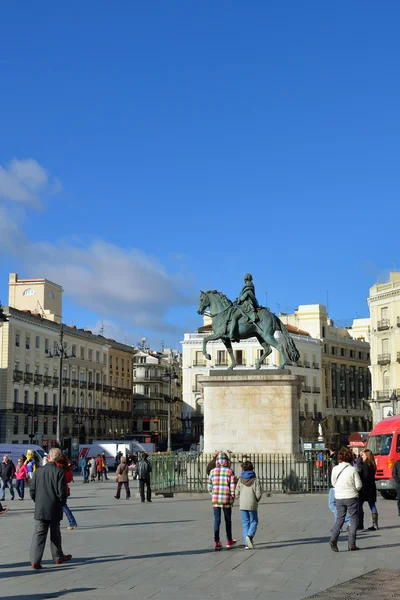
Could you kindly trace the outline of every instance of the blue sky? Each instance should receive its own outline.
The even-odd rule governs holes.
[[[328,290],[330,315],[337,320],[367,315],[368,288],[400,261],[398,237],[399,173],[400,39],[398,35],[400,4],[390,1],[380,5],[358,1],[344,4],[320,2],[199,2],[112,3],[103,0],[75,5],[50,2],[2,5],[0,19],[0,118],[0,297],[6,304],[8,272],[17,271],[20,276],[46,276],[65,286],[64,321],[95,328],[104,319],[107,333],[135,342],[144,334],[154,346],[176,345],[185,332],[201,324],[195,310],[200,289],[219,289],[235,299],[247,271],[252,272],[260,302],[264,303],[266,290],[271,310],[290,311],[304,303],[326,303]]]

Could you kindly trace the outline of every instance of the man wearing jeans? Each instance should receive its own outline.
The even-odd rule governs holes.
[[[328,470],[329,487],[328,502],[329,509],[331,510],[334,515],[336,522],[337,516],[336,502],[335,495],[335,490],[332,484],[332,468],[338,464],[337,448],[335,444],[331,444],[329,447]],[[346,527],[350,525],[350,516],[347,512],[344,523]]]
[[[223,452],[219,452],[216,462],[216,466],[210,473],[208,481],[208,490],[212,497],[212,502],[214,514],[214,549],[219,550],[223,548],[220,539],[221,509],[224,515],[226,530],[226,547],[230,548],[237,542],[232,537],[232,507],[235,499],[236,483],[236,479],[234,473],[230,467],[230,463],[227,455]]]
[[[5,500],[5,488],[8,487],[11,495],[11,500],[14,500],[15,495],[12,480],[14,476],[15,472],[15,467],[13,462],[9,459],[8,455],[4,455],[3,460],[0,466],[1,488],[0,494],[1,496],[0,500]]]

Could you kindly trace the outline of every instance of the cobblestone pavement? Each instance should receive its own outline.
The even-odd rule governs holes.
[[[152,503],[141,504],[138,498],[114,500],[115,484],[111,482],[84,485],[78,480],[71,487],[72,494],[69,504],[77,519],[79,527],[71,533],[65,530],[67,522],[63,520],[63,544],[65,553],[73,553],[73,561],[58,567],[51,560],[49,548],[45,551],[43,571],[32,571],[29,562],[29,550],[33,528],[33,503],[27,498],[24,502],[5,500],[10,512],[0,518],[1,543],[0,574],[0,598],[17,598],[21,600],[43,600],[51,598],[64,598],[68,600],[103,600],[110,598],[141,600],[149,598],[156,600],[204,600],[213,598],[291,600],[306,598],[377,569],[398,569],[400,565],[400,519],[397,515],[396,502],[379,499],[378,506],[381,529],[376,532],[365,531],[357,537],[361,552],[347,552],[347,535],[339,541],[340,553],[334,554],[328,544],[332,515],[327,508],[327,495],[305,496],[276,495],[262,500],[259,512],[260,523],[254,551],[245,551],[241,537],[239,508],[234,507],[234,532],[239,547],[217,553],[213,551],[211,502],[207,495],[178,495],[171,499],[156,496]],[[382,592],[373,593],[374,598],[384,598],[383,587],[378,587]],[[367,512],[366,522],[370,526],[370,518]]]

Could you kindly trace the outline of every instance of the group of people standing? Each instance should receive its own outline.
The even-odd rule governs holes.
[[[101,481],[108,480],[108,469],[105,452],[101,454],[100,453],[95,457],[88,458],[83,455],[80,459],[79,465],[81,470],[81,474],[83,479],[83,483],[87,483],[96,481]]]
[[[337,452],[336,446],[332,444],[329,449],[330,456],[328,474],[330,487],[328,500],[329,506],[335,517],[335,522],[331,532],[330,547],[335,552],[339,551],[337,543],[340,533],[345,525],[348,531],[348,551],[355,551],[360,550],[356,543],[357,531],[364,531],[364,505],[367,501],[371,511],[372,526],[367,529],[374,531],[379,529],[378,516],[376,505],[377,494],[375,481],[376,463],[371,450],[365,449],[361,452],[361,461],[353,466],[354,459],[353,454],[348,448],[344,447]]]
[[[152,466],[148,459],[148,454],[144,451],[135,465],[135,474],[139,481],[139,485],[141,500],[144,503],[147,498],[147,502],[152,502],[151,497],[151,483],[150,478],[152,470]],[[116,471],[117,491],[115,497],[116,499],[120,499],[122,485],[125,489],[126,499],[129,499],[131,495],[129,485],[129,471],[131,466],[128,462],[129,458],[121,455]]]

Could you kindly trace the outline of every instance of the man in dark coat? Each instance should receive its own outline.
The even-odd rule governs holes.
[[[30,554],[32,569],[42,569],[41,562],[46,542],[48,532],[50,528],[50,540],[52,557],[58,565],[71,559],[72,555],[65,555],[62,550],[60,523],[63,517],[63,507],[67,499],[67,489],[64,471],[55,464],[60,457],[62,452],[57,448],[52,448],[49,453],[48,462],[46,466],[37,469],[30,484],[30,494],[35,504],[35,529],[32,541]]]
[[[148,454],[144,452],[141,457],[137,465],[137,471],[139,482],[140,490],[141,502],[145,503],[145,484],[146,486],[146,494],[148,502],[152,502],[151,498],[151,494],[150,475],[152,471],[152,467],[150,463],[147,459],[148,458]]]

